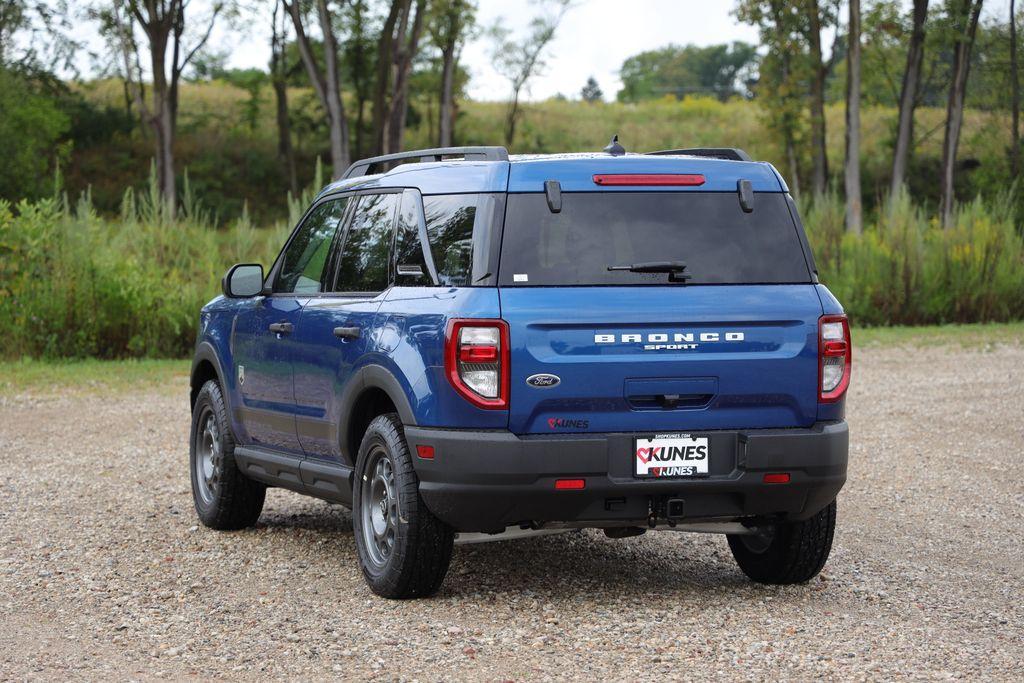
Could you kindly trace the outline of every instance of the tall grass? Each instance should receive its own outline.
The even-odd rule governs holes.
[[[152,180],[144,192],[126,191],[118,219],[98,216],[87,193],[73,203],[63,196],[34,203],[0,204],[0,333],[5,341],[0,357],[179,357],[188,355],[194,342],[199,308],[219,291],[219,279],[232,262],[255,261],[269,264],[286,237],[289,225],[255,228],[244,211],[241,218],[220,229],[195,200],[186,180],[182,207],[175,219],[168,217]],[[946,230],[905,196],[898,196],[880,209],[860,237],[843,231],[843,204],[833,195],[802,206],[802,213],[823,282],[839,297],[856,325],[932,324],[1024,320],[1024,242],[1014,225],[1011,192],[990,202],[978,200],[960,207],[953,228]],[[288,202],[292,225],[311,200],[311,191]]]
[[[146,193],[125,192],[118,221],[98,217],[87,193],[72,205],[64,196],[32,203],[23,201],[14,206],[0,201],[0,332],[5,340],[2,357],[179,357],[186,354],[194,343],[199,308],[219,291],[219,279],[230,264],[241,260],[270,262],[284,238],[283,226],[261,230],[253,227],[244,215],[225,229],[218,229],[185,189],[182,211],[171,220],[158,198],[155,182],[151,182]]]
[[[911,325],[1024,320],[1024,240],[1014,224],[1013,192],[1008,190],[989,202],[978,199],[959,207],[953,227],[943,231],[937,220],[912,203],[905,193],[889,199],[859,237],[843,230],[843,203],[833,195],[805,204],[801,213],[816,257],[820,277],[844,305],[852,320],[858,325]]]

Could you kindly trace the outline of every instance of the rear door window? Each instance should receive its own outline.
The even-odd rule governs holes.
[[[338,292],[381,292],[389,286],[389,260],[396,212],[401,194],[395,193],[359,195],[341,250],[334,290]]]
[[[500,260],[499,284],[503,286],[558,285],[668,285],[668,273],[640,273],[623,270],[610,271],[608,267],[679,260],[686,264],[687,284],[809,283],[811,276],[794,221],[782,193],[757,193],[753,213],[742,212],[736,193],[678,192],[563,193],[561,213],[550,212],[544,194],[513,194],[508,197]]]

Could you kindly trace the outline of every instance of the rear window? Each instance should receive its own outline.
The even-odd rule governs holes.
[[[563,193],[561,213],[551,213],[544,194],[512,194],[508,196],[498,284],[504,286],[668,284],[669,274],[607,270],[609,266],[625,266],[647,262],[681,261],[687,264],[688,284],[808,283],[812,280],[784,193],[757,193],[752,214],[742,211],[736,193],[660,192]]]

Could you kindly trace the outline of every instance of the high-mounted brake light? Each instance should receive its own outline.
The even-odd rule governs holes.
[[[446,374],[450,383],[459,394],[478,407],[488,409],[504,409],[508,407],[510,365],[509,354],[509,329],[506,321],[494,319],[450,320],[446,336],[445,360]]]
[[[852,359],[852,347],[849,323],[846,315],[826,315],[819,319],[818,357],[819,361],[819,402],[836,402],[844,396],[850,382]]]
[[[705,176],[698,174],[599,174],[593,176],[593,182],[598,185],[605,186],[702,186],[705,182]]]

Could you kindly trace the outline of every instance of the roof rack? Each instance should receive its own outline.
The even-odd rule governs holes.
[[[751,157],[744,150],[737,148],[692,148],[688,149],[664,150],[645,153],[651,155],[685,155],[729,160],[736,161],[752,161]]]
[[[369,169],[375,165],[417,159],[421,162],[440,161],[447,157],[462,157],[466,160],[505,161],[509,159],[507,148],[496,146],[468,146],[462,147],[435,148],[409,151],[373,157],[355,161],[343,174],[342,179],[358,177],[368,174]]]

